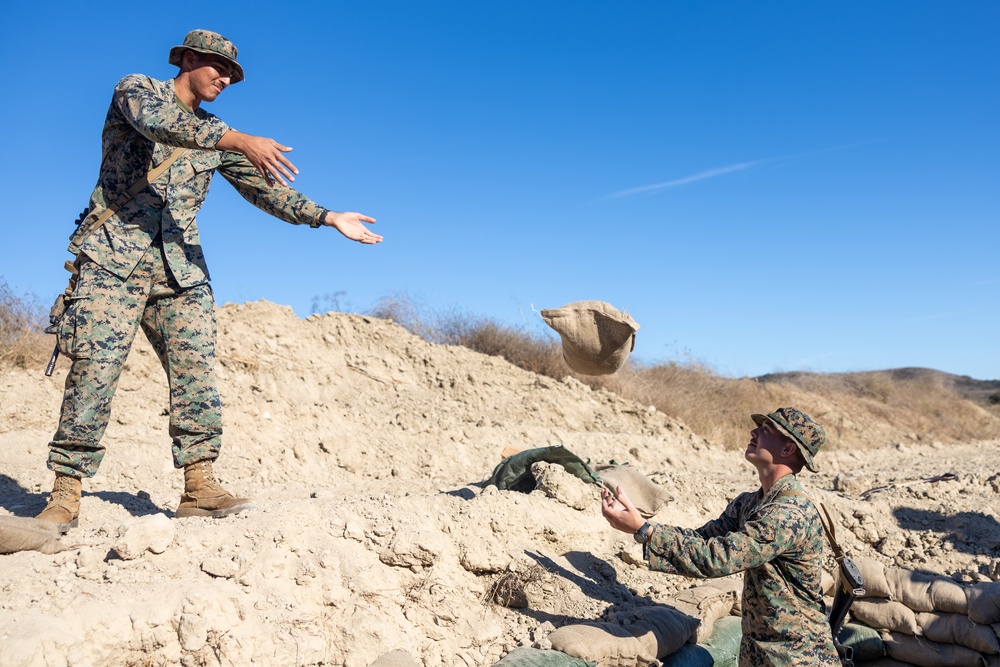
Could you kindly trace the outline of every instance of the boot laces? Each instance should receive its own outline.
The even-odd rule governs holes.
[[[53,490],[50,495],[50,502],[54,501],[73,500],[76,496],[73,483],[69,477],[58,477],[54,485]]]

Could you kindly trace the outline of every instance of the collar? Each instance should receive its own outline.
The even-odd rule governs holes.
[[[798,480],[795,473],[789,473],[778,479],[765,494],[762,487],[758,488],[757,495],[759,501],[771,502],[780,492],[788,490],[794,490],[803,491],[801,484]]]

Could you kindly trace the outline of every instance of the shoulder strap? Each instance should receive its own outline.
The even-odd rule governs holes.
[[[150,183],[154,182],[163,175],[166,171],[187,149],[182,147],[176,147],[165,160],[151,169],[145,176],[137,181],[130,187],[124,200],[118,205],[111,205],[101,213],[88,233],[88,236],[104,225],[108,219],[137,194],[147,187]]]
[[[167,170],[188,149],[181,147],[176,147],[165,160],[151,169],[144,177],[133,183],[120,202],[116,204],[112,204],[105,208],[89,227],[85,229],[77,229],[71,237],[71,252],[76,253],[72,248],[79,249],[90,236],[104,225],[111,217],[134,197],[151,183],[160,178]],[[87,216],[86,212],[81,217],[80,225]]]

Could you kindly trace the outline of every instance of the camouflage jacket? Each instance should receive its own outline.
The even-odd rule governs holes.
[[[739,664],[743,667],[773,667],[840,666],[823,602],[821,581],[824,537],[818,512],[809,499],[799,494],[775,499],[783,491],[803,491],[795,475],[789,474],[778,480],[765,495],[761,489],[741,494],[728,505],[721,517],[695,530],[655,524],[648,546],[648,561],[651,569],[694,577],[709,578],[744,572],[742,639]]]
[[[106,269],[125,279],[157,236],[161,234],[166,260],[171,272],[182,288],[210,280],[199,238],[196,215],[205,200],[213,173],[217,171],[249,201],[262,210],[292,224],[316,224],[326,210],[295,190],[279,183],[269,186],[255,167],[240,153],[215,150],[214,146],[231,127],[205,110],[185,108],[175,95],[173,80],[161,81],[142,75],[128,75],[116,85],[103,130],[101,167],[98,182],[90,198],[90,214],[71,237],[70,252],[82,251]],[[156,181],[128,201],[128,189],[179,146],[189,149]],[[108,205],[123,205],[96,233],[86,235],[86,229]]]

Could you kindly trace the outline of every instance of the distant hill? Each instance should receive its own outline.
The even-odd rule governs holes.
[[[897,382],[909,381],[925,383],[954,391],[958,397],[971,401],[995,411],[1000,405],[1000,380],[979,380],[963,375],[957,375],[933,369],[917,367],[846,373],[819,373],[796,372],[767,374],[755,378],[761,382],[786,382],[797,385],[808,384],[808,381],[820,376],[877,380],[881,379]]]

